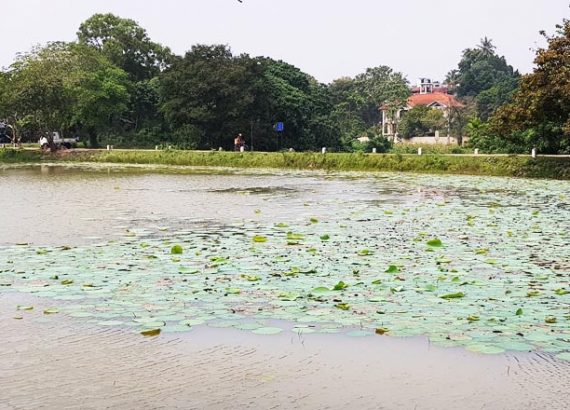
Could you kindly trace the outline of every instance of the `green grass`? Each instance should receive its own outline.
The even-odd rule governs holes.
[[[460,174],[541,178],[570,179],[570,158],[560,157],[539,157],[535,159],[527,156],[499,156],[421,155],[345,153],[291,153],[287,152],[269,153],[202,152],[173,150],[157,151],[66,151],[60,154],[43,154],[38,151],[30,151],[5,149],[0,151],[0,163],[29,162],[49,161],[54,162],[102,162],[122,164],[138,164],[251,168],[269,168],[308,169],[334,171],[385,171],[439,174]]]
[[[462,147],[455,145],[429,144],[411,144],[405,143],[403,144],[394,144],[388,153],[399,154],[417,154],[418,148],[422,148],[423,154],[472,154],[474,149]]]
[[[2,148],[0,151],[0,163],[10,163],[33,162],[37,162],[42,160],[42,154],[40,150],[34,151],[20,150],[8,148]]]

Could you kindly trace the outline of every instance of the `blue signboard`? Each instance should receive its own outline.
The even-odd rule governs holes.
[[[277,122],[274,127],[276,132],[283,132],[284,130],[284,123],[282,122]]]

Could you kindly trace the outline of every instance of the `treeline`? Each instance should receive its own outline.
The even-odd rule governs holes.
[[[136,22],[109,14],[97,14],[81,24],[74,43],[51,43],[20,56],[6,71],[0,73],[0,118],[7,118],[24,140],[37,140],[39,134],[57,130],[68,136],[79,136],[92,147],[105,144],[127,147],[153,147],[160,144],[183,148],[203,149],[232,148],[234,135],[239,132],[243,133],[249,146],[259,150],[274,150],[292,147],[297,150],[319,149],[323,146],[339,149],[351,149],[354,138],[368,133],[374,138],[379,118],[378,105],[389,99],[405,99],[409,91],[404,76],[384,66],[372,69],[354,79],[343,79],[327,87],[288,63],[264,57],[236,56],[225,45],[195,45],[183,56],[174,55],[168,48],[152,41]],[[278,122],[284,122],[284,131],[278,134],[273,127]],[[372,144],[386,145],[386,141],[373,139]]]
[[[252,57],[246,54],[236,55],[225,45],[195,45],[183,56],[174,55],[169,48],[152,41],[145,30],[134,21],[109,14],[96,14],[80,25],[76,41],[70,43],[54,42],[20,55],[12,65],[0,73],[0,118],[11,124],[21,141],[36,141],[42,133],[58,131],[67,136],[79,136],[90,147],[108,144],[125,147],[152,147],[159,145],[196,149],[232,149],[234,134],[241,132],[251,148],[269,151],[292,147],[296,150],[316,150],[323,146],[346,151],[370,150],[374,146],[381,152],[390,148],[390,142],[382,137],[380,106],[387,107],[392,113],[403,107],[410,94],[409,84],[403,75],[385,66],[371,68],[353,78],[342,78],[325,85],[290,64],[265,57]],[[488,151],[527,151],[532,145],[545,152],[565,152],[569,151],[570,73],[566,68],[570,59],[570,26],[566,19],[554,37],[547,37],[548,48],[537,52],[535,73],[521,77],[496,51],[490,40],[484,39],[480,46],[465,50],[456,70],[450,72],[446,81],[463,104],[445,114],[421,107],[412,109],[398,126],[400,134],[406,136],[442,129],[455,136],[470,136],[471,144]],[[273,127],[278,122],[284,122],[284,131],[278,134]]]

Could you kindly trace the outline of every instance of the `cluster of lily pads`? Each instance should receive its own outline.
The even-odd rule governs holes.
[[[346,333],[352,336],[428,336],[432,343],[443,346],[465,346],[468,350],[484,353],[501,353],[505,351],[546,351],[570,361],[570,206],[564,192],[541,191],[539,186],[521,193],[484,185],[462,192],[460,186],[421,191],[410,201],[397,205],[369,202],[340,208],[336,215],[314,216],[278,223],[248,221],[163,233],[130,229],[121,240],[79,247],[38,247],[23,245],[0,248],[0,292],[27,293],[48,299],[53,306],[43,312],[51,317],[64,314],[103,326],[129,327],[147,336],[168,332],[183,332],[200,325],[237,328],[259,334],[276,334],[285,330],[279,323],[292,323],[294,333]],[[19,306],[15,317],[23,317],[33,306]]]

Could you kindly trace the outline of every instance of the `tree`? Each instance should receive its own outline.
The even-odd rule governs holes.
[[[72,45],[72,68],[68,74],[66,85],[68,92],[72,99],[71,118],[71,125],[78,127],[86,132],[92,146],[98,146],[98,135],[110,130],[128,108],[130,97],[129,89],[131,88],[127,73],[121,69],[113,65],[103,56],[82,45]]]
[[[129,74],[134,81],[149,80],[157,75],[169,65],[173,58],[172,54],[168,48],[151,41],[145,29],[139,26],[134,20],[121,18],[112,14],[95,14],[80,25],[77,35],[80,43],[94,48],[100,51],[110,62],[119,67]]]
[[[256,149],[273,150],[283,147],[292,147],[296,149],[313,149],[322,144],[326,146],[337,146],[338,133],[330,119],[331,104],[328,89],[297,68],[284,62],[262,57],[251,58],[247,55],[233,56],[228,46],[217,45],[213,46],[200,45],[195,47],[160,76],[159,87],[162,102],[161,109],[169,122],[173,124],[175,132],[180,132],[192,139],[192,146],[198,148],[231,148],[233,137],[237,132],[242,132],[251,143],[253,137]],[[278,122],[285,122],[285,131],[277,134],[272,126]]]
[[[475,102],[479,118],[486,122],[497,109],[511,101],[516,89],[518,88],[519,78],[515,77],[508,77],[499,81],[491,87],[481,92],[476,98]]]
[[[369,68],[362,74],[358,75],[355,79],[358,91],[365,99],[366,103],[366,122],[368,126],[377,125],[380,121],[380,114],[379,107],[384,104],[397,106],[398,108],[404,105],[410,95],[410,90],[407,81],[402,73],[393,71],[390,67],[384,66],[377,66],[379,67]]]
[[[8,74],[0,70],[0,119],[5,118],[9,115],[8,113],[9,109],[7,104],[8,98]]]
[[[71,69],[69,54],[69,43],[51,43],[42,48],[38,47],[26,54],[21,55],[12,65],[9,70],[9,79],[7,101],[12,110],[19,113],[21,124],[28,130],[45,132],[49,131],[60,130],[70,122],[71,111],[71,100],[65,85],[67,74]]]
[[[118,117],[125,110],[129,95],[127,74],[122,70],[114,66],[103,56],[89,48],[73,43],[51,43],[44,47],[37,48],[22,56],[10,67],[7,100],[12,110],[17,112],[22,126],[30,132],[43,132],[62,131],[76,128],[88,134],[92,144],[97,145],[97,134],[106,130],[112,125],[113,119]]]
[[[335,81],[329,87],[334,107],[332,113],[332,118],[340,131],[341,141],[345,147],[351,147],[355,138],[372,133],[381,121],[380,108],[383,104],[392,107],[392,115],[405,104],[410,93],[407,81],[401,73],[393,71],[389,66],[378,66],[367,70],[353,79],[349,78],[342,78]]]
[[[492,57],[496,55],[496,47],[492,42],[492,40],[485,36],[482,40],[481,38],[481,42],[477,47],[477,49],[481,52],[482,56],[483,56],[487,58],[494,58]]]
[[[540,151],[550,153],[570,153],[570,69],[570,20],[564,19],[562,24],[557,26],[556,35],[550,36],[542,32],[547,41],[547,47],[538,50],[534,61],[536,66],[533,73],[523,76],[520,82],[520,88],[513,97],[513,101],[499,109],[491,119],[491,131],[509,144],[516,144],[528,150],[533,147],[537,147]]]
[[[498,56],[495,52],[496,48],[486,36],[476,48],[469,48],[463,51],[462,57],[458,65],[458,69],[449,73],[447,77],[457,84],[456,91],[459,97],[463,97],[468,96],[475,97],[485,90],[489,89],[498,83],[507,79],[518,78],[519,74],[514,70],[512,66],[508,65],[504,56]]]
[[[437,109],[422,105],[414,107],[405,113],[398,126],[398,130],[399,134],[406,138],[418,137],[427,135],[445,127],[445,121],[443,112]]]
[[[261,136],[265,142],[264,146],[268,149],[278,149],[284,147],[293,147],[297,149],[314,149],[323,144],[328,145],[330,133],[330,124],[327,120],[332,106],[329,102],[328,90],[311,77],[296,67],[282,61],[265,58],[256,62],[260,70],[258,80],[254,80],[252,92],[255,97],[251,108],[259,115],[261,112],[261,121],[269,126]],[[284,132],[277,134],[269,127],[280,121],[286,123]]]
[[[209,148],[230,147],[232,137],[235,133],[248,105],[252,103],[253,97],[244,86],[247,75],[245,67],[233,58],[231,51],[228,47],[221,45],[210,46],[204,45],[196,45],[181,59],[177,61],[160,77],[159,88],[162,101],[162,110],[169,122],[176,128],[192,126],[202,131],[192,135],[201,135],[205,138],[193,142],[195,147]]]
[[[460,106],[452,106],[448,108],[446,120],[448,129],[450,135],[456,138],[458,145],[463,145],[463,137],[467,132],[467,127],[470,121],[474,118],[476,118],[474,105],[471,101],[467,100]]]
[[[160,134],[168,129],[162,114],[159,109],[158,77],[176,58],[168,48],[152,41],[144,28],[140,27],[135,21],[118,17],[112,14],[96,14],[81,24],[77,34],[79,42],[98,51],[113,64],[127,72],[132,83],[129,90],[130,98],[127,109],[122,116],[121,142],[131,145],[140,143],[134,139],[140,137],[152,140],[160,138],[158,134],[149,138],[149,133]]]
[[[350,147],[353,140],[366,131],[372,121],[369,120],[369,106],[364,95],[359,92],[355,80],[351,78],[345,77],[333,81],[328,87],[333,107],[331,114],[331,118],[338,128],[342,145],[346,147]]]

